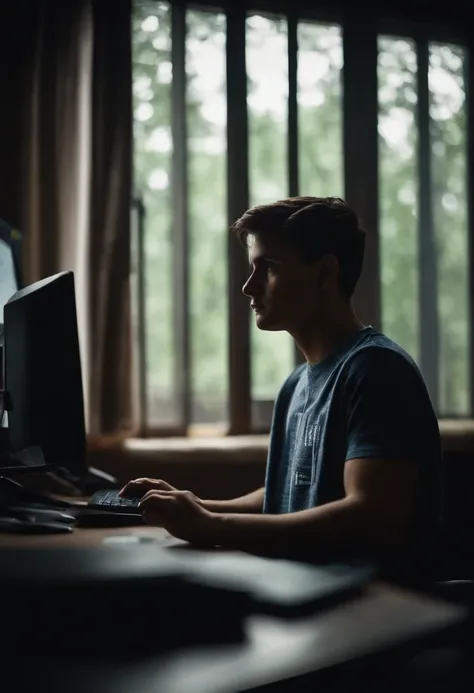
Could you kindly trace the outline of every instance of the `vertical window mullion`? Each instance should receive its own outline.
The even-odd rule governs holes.
[[[288,189],[290,197],[299,196],[299,172],[298,149],[298,103],[297,70],[298,51],[297,28],[297,18],[293,13],[288,16],[288,80],[289,80],[288,89]]]
[[[248,137],[246,51],[246,13],[242,7],[232,6],[227,12],[226,68],[227,80],[227,133],[228,145],[227,168],[228,219],[230,225],[245,212],[249,204]],[[228,244],[229,381],[229,433],[236,435],[250,432],[251,422],[250,322],[248,301],[241,292],[248,275],[248,261],[239,241],[229,233]]]
[[[343,77],[343,127],[345,196],[349,205],[353,207],[367,231],[364,268],[355,293],[354,302],[358,314],[364,323],[379,327],[380,323],[379,211],[378,156],[378,129],[377,34],[375,22],[349,14],[345,17],[343,29],[343,48],[344,54]]]
[[[185,48],[186,28],[186,11],[184,2],[174,2],[171,7],[172,67],[172,117],[171,122],[173,146],[172,165],[172,213],[173,281],[173,315],[175,340],[174,373],[177,400],[179,428],[185,433],[190,422],[190,408],[191,398],[190,394],[191,372],[189,314],[189,239],[187,137]]]
[[[439,380],[440,332],[439,328],[437,255],[432,200],[432,177],[430,123],[429,68],[429,51],[428,40],[419,37],[416,43],[417,59],[417,88],[418,92],[417,109],[418,143],[418,240],[419,286],[420,364],[434,407],[439,408]]]
[[[297,18],[294,13],[290,13],[287,18],[288,62],[288,179],[288,192],[290,197],[299,196],[299,161],[298,154],[299,144],[298,121],[298,85],[297,81],[298,63],[298,39],[297,35],[298,25]],[[304,357],[302,353],[295,343],[295,353],[294,357],[296,366],[304,361]]]
[[[132,211],[133,271],[133,297],[134,305],[136,342],[134,351],[135,355],[137,423],[138,435],[144,435],[148,426],[148,383],[146,325],[146,293],[145,252],[144,246],[145,238],[145,218],[146,212],[144,202],[140,196],[132,200]]]
[[[467,198],[468,210],[468,261],[469,283],[469,337],[470,371],[469,375],[470,397],[470,415],[474,417],[474,358],[473,354],[474,346],[474,201],[473,196],[468,192],[473,190],[474,186],[474,126],[473,122],[474,116],[474,72],[472,54],[472,49],[470,46],[467,53],[466,67],[465,71],[466,81],[467,116],[466,120],[467,126],[467,189],[468,193]]]

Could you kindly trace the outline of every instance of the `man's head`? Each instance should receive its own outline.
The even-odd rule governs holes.
[[[248,248],[251,274],[243,289],[255,311],[258,328],[268,330],[286,330],[293,333],[312,325],[316,325],[326,316],[349,303],[362,270],[366,232],[360,227],[357,216],[341,198],[295,197],[251,208],[231,228]]]

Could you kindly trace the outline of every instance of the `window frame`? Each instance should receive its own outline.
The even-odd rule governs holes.
[[[430,296],[421,258],[432,243],[433,229],[428,100],[428,51],[430,42],[452,43],[466,49],[468,68],[472,57],[465,37],[447,27],[361,15],[357,10],[333,13],[315,12],[300,7],[300,3],[255,1],[242,4],[228,1],[200,3],[170,0],[173,71],[171,120],[173,143],[172,168],[173,241],[173,324],[176,348],[174,378],[178,407],[177,426],[152,426],[148,421],[145,333],[143,241],[145,210],[138,204],[136,286],[135,299],[138,303],[136,353],[136,389],[138,436],[157,437],[196,435],[251,435],[268,432],[269,427],[252,427],[250,319],[247,300],[240,291],[248,275],[248,264],[239,242],[230,233],[227,240],[229,416],[227,430],[219,430],[217,426],[193,426],[190,421],[191,373],[189,302],[189,227],[186,117],[186,72],[185,67],[186,9],[226,12],[227,178],[227,213],[229,225],[249,207],[247,76],[245,61],[246,17],[254,11],[287,18],[288,25],[288,195],[299,194],[298,157],[297,30],[299,20],[335,24],[341,27],[344,57],[342,73],[343,89],[342,106],[345,198],[358,212],[369,229],[364,269],[354,299],[356,309],[364,323],[379,327],[381,322],[379,172],[378,137],[378,37],[382,35],[412,39],[415,43],[419,62],[424,68],[418,75],[417,121],[420,127],[418,154],[420,211],[418,225],[420,268],[420,302],[429,308]],[[474,202],[468,193],[469,338],[470,352],[474,345]],[[437,393],[437,378],[429,361],[433,333],[422,319],[420,333],[422,366],[428,371],[428,386],[432,393]],[[474,188],[474,127],[467,127],[467,190]],[[474,118],[473,70],[466,69],[466,123]],[[474,363],[470,362],[470,416],[466,420],[474,418]],[[302,356],[295,344],[295,364],[301,362]],[[357,79],[363,70],[364,80]]]

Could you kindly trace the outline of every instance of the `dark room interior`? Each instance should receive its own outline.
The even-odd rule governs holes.
[[[201,663],[164,658],[150,676],[107,663],[96,675],[84,665],[75,670],[66,655],[25,654],[53,692],[61,672],[72,680],[78,670],[77,690],[153,690],[173,693],[260,690],[310,690],[316,681],[325,690],[417,690],[472,691],[472,610],[474,606],[474,235],[474,96],[471,6],[462,0],[443,5],[403,0],[375,4],[361,1],[259,0],[196,3],[183,0],[68,0],[0,0],[0,245],[2,392],[0,432],[0,476],[19,481],[33,506],[42,494],[62,500],[64,513],[105,489],[115,492],[134,478],[159,479],[205,503],[242,497],[268,484],[269,445],[278,390],[294,368],[307,362],[301,346],[286,331],[257,330],[242,288],[249,276],[249,257],[229,228],[251,207],[300,196],[343,197],[366,232],[364,265],[352,302],[362,324],[382,331],[409,353],[421,371],[439,426],[442,448],[443,548],[434,561],[436,576],[421,591],[420,602],[385,603],[378,579],[370,583],[373,613],[385,613],[403,642],[374,660],[330,649],[316,665],[307,653],[316,643],[303,628],[287,646],[296,654],[277,678],[249,661],[245,679],[247,650],[206,655]],[[100,544],[143,543],[145,547],[128,547],[139,564],[154,533],[140,534],[141,517],[134,524],[78,524],[69,540],[78,552]],[[1,563],[13,562],[0,580],[6,590],[19,574],[21,542],[32,549],[66,551],[68,536],[9,536],[0,528]],[[467,610],[458,631],[457,611],[431,615],[443,622],[421,653],[409,649],[418,636],[397,625],[397,609],[424,623],[438,597]],[[64,282],[64,303],[43,287],[17,315],[12,293],[68,270],[52,287]],[[355,605],[352,620],[332,622],[326,611],[328,639],[366,616]],[[268,663],[287,647],[278,629],[261,659]],[[3,246],[12,248],[14,284],[9,283]],[[36,463],[52,466],[42,474],[26,468]],[[133,574],[128,575],[117,589],[132,589]],[[32,462],[23,449],[43,448]],[[49,339],[63,346],[45,356]],[[357,652],[356,630],[347,647]],[[194,685],[182,671],[197,671]],[[22,465],[19,474],[1,468]]]

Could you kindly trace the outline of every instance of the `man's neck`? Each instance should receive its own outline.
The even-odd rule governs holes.
[[[338,317],[337,320],[329,318],[325,320],[323,325],[318,326],[317,330],[311,327],[307,329],[303,329],[296,331],[293,335],[298,346],[304,355],[307,362],[311,365],[317,364],[336,351],[339,346],[362,329],[364,325],[355,314],[351,306],[347,311]]]

